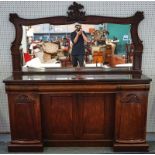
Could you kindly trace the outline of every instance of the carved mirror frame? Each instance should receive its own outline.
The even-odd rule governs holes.
[[[129,17],[110,17],[104,16],[88,15],[83,11],[84,7],[80,4],[74,2],[73,5],[69,6],[67,14],[67,16],[56,16],[44,18],[32,19],[25,19],[20,17],[16,14],[10,14],[10,22],[14,23],[16,33],[15,34],[15,39],[12,43],[11,49],[12,59],[13,70],[13,74],[25,74],[22,70],[22,64],[20,48],[21,43],[22,39],[22,26],[26,26],[39,24],[48,23],[52,25],[61,25],[72,24],[76,22],[83,24],[99,24],[104,23],[125,24],[131,24],[131,32],[132,42],[134,46],[133,65],[132,69],[127,71],[121,71],[117,70],[116,73],[129,73],[140,74],[142,73],[141,69],[142,57],[143,46],[142,42],[139,37],[138,32],[138,26],[140,22],[144,19],[143,12],[141,12],[137,11],[133,16]],[[114,74],[113,70],[109,71]],[[110,73],[108,71],[105,73]],[[46,72],[47,71],[43,72],[45,74]],[[51,71],[52,73],[52,68]]]

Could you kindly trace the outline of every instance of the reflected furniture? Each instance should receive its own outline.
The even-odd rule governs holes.
[[[104,63],[103,51],[94,51],[93,56],[93,63]]]
[[[114,56],[114,52],[112,50],[112,46],[111,45],[107,45],[106,47],[105,56],[104,54],[105,60],[104,62],[110,64],[111,67],[112,61],[112,57]]]
[[[112,58],[114,54],[115,47],[112,47],[112,45],[106,45],[102,46],[93,46],[92,48],[93,62],[94,63],[100,63],[109,64],[111,67],[112,63]]]
[[[147,113],[148,95],[151,79],[142,74],[141,66],[143,46],[138,34],[138,26],[140,22],[144,17],[142,12],[136,12],[134,16],[123,18],[115,17],[93,16],[95,15],[86,16],[82,5],[75,2],[68,9],[67,16],[60,16],[35,19],[25,19],[21,18],[16,14],[10,14],[10,21],[15,25],[16,31],[16,37],[12,44],[11,48],[13,71],[12,76],[4,80],[6,92],[8,97],[11,137],[11,141],[8,146],[8,151],[43,151],[43,146],[109,146],[114,148],[114,151],[148,151],[148,145],[146,141],[146,127]],[[133,67],[129,68],[106,68],[102,67],[90,68],[50,68],[40,69],[28,68],[22,71],[21,54],[19,51],[22,37],[22,25],[27,25],[25,26],[47,23],[55,25],[68,24],[74,23],[76,22],[90,24],[110,23],[123,24],[131,24],[131,34],[134,47],[133,58]],[[106,59],[110,62],[110,57]]]
[[[126,62],[129,63],[133,62],[133,56],[134,52],[133,54],[134,50],[134,45],[132,44],[126,44],[126,54],[127,52],[126,58]]]
[[[63,59],[60,59],[61,65],[63,67],[68,67],[69,66],[70,68],[71,64],[71,57],[69,56]]]

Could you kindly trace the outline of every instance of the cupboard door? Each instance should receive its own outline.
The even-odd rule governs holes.
[[[66,94],[51,94],[45,95],[47,94],[41,96],[42,121],[43,135],[44,143],[49,146],[104,146],[106,145],[111,147],[114,135],[114,105],[115,95],[106,93],[104,94],[70,94],[64,93]]]
[[[29,144],[29,143],[33,144],[34,143],[39,143],[41,140],[41,132],[40,107],[39,96],[35,94],[27,93],[22,94],[18,93],[17,94],[13,93],[14,94],[8,94],[9,103],[10,119],[11,135],[12,143],[21,143],[19,144],[25,143]]]
[[[148,95],[146,91],[132,92],[125,92],[125,91],[117,94],[116,111],[116,133],[115,131],[116,137],[116,142],[125,143],[141,143],[145,142],[146,130],[146,121],[147,103],[147,97]]]
[[[112,140],[114,135],[114,107],[115,101],[114,103],[115,97],[114,99],[115,95],[114,94],[110,94],[107,93],[103,94],[81,94],[79,95],[79,99],[78,101],[80,105],[80,112],[79,110],[80,121],[79,126],[80,124],[79,134],[81,139],[92,140]]]
[[[42,120],[43,132],[43,136],[45,140],[65,140],[74,139],[75,135],[76,123],[76,107],[74,95],[66,94],[50,94],[46,95],[42,95],[41,97],[41,101],[42,105],[41,104],[42,110]]]

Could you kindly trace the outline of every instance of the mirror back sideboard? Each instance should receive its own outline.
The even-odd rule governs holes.
[[[8,151],[17,152],[33,152],[42,151],[45,146],[105,146],[113,147],[114,151],[134,151],[138,152],[148,151],[149,146],[146,140],[146,128],[147,112],[148,96],[151,79],[142,74],[141,67],[143,45],[138,36],[138,26],[140,22],[144,17],[142,12],[137,12],[134,16],[125,18],[97,16],[85,16],[85,12],[73,15],[70,11],[67,16],[61,16],[36,19],[24,19],[15,14],[10,14],[10,21],[15,25],[16,31],[16,36],[11,48],[13,67],[13,75],[4,80],[6,92],[8,97],[11,137],[11,141],[8,146]],[[77,22],[85,24],[91,23],[94,24],[104,23],[131,24],[131,34],[134,47],[133,58],[133,67],[127,69],[119,68],[115,69],[91,68],[76,68],[44,69],[40,70],[36,69],[32,69],[24,72],[22,68],[20,48],[22,37],[22,25],[26,26],[45,23],[55,24],[56,25],[72,23]],[[73,5],[69,10],[78,6],[83,9],[83,6],[74,2]]]

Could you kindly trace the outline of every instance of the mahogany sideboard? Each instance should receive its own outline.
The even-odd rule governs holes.
[[[118,75],[120,74],[98,74],[94,75],[90,74],[83,74],[79,75],[75,74],[62,74],[60,75],[22,75],[17,78],[12,76],[4,80],[6,90],[8,97],[9,110],[11,134],[11,141],[8,147],[8,151],[43,151],[43,146],[109,146],[114,148],[114,151],[148,151],[148,145],[146,141],[146,123],[147,115],[148,93],[151,79],[150,79],[143,75],[140,77],[134,77],[130,74]]]

